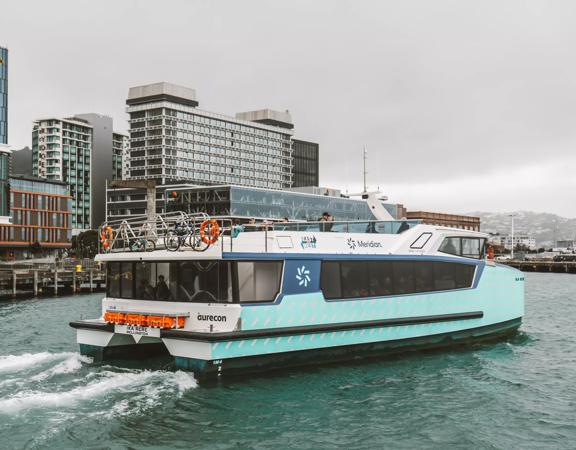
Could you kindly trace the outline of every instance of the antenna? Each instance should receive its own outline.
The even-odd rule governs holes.
[[[367,185],[366,181],[367,173],[366,167],[367,151],[366,145],[364,145],[363,160],[363,188],[364,186],[363,192],[366,193],[367,191]]]

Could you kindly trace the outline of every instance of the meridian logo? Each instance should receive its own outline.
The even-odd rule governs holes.
[[[351,238],[350,237],[347,241],[348,247],[349,245],[350,250],[354,250],[358,247],[363,248],[381,248],[382,246],[382,242],[372,241],[355,240]]]
[[[304,265],[302,266],[297,268],[297,271],[296,278],[298,281],[299,286],[307,287],[311,280],[310,276],[310,272]]]

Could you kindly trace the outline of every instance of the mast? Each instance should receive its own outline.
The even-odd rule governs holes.
[[[366,180],[367,176],[366,164],[367,154],[367,150],[366,145],[364,145],[363,160],[363,192],[366,193],[367,191],[367,184]]]

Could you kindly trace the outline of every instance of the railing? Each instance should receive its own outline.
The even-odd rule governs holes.
[[[207,221],[218,224],[218,235],[214,243],[219,239],[223,251],[233,251],[235,238],[246,232],[264,232],[264,249],[268,252],[268,240],[269,232],[276,231],[389,234],[399,234],[421,223],[420,220],[370,221],[321,221],[313,222],[305,221],[291,222],[268,220],[257,221],[243,217],[211,217],[203,213],[172,212],[157,215],[153,222],[145,215],[122,220],[115,220],[104,223],[101,227],[100,253],[123,251],[148,251],[164,248],[171,250],[189,249],[204,252],[212,243],[205,242],[210,239],[209,226],[201,237],[201,225]]]
[[[179,227],[185,227],[192,231],[198,229],[203,221],[208,220],[209,216],[203,213],[193,214],[187,214],[183,212],[174,212],[163,214],[157,214],[152,222],[147,215],[108,221],[102,224],[100,228],[100,236],[99,253],[105,253],[119,251],[149,251],[165,245],[165,238],[169,232]]]

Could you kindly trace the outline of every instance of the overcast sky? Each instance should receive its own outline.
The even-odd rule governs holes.
[[[130,1],[41,1],[3,0],[0,9],[0,45],[10,48],[9,73],[10,142],[16,149],[31,143],[31,124],[34,118],[95,112],[113,116],[117,130],[126,130],[125,98],[129,87],[163,80],[195,88],[202,109],[228,114],[260,108],[290,109],[297,137],[321,143],[320,184],[356,192],[362,185],[362,145],[368,147],[368,183],[410,209],[452,212],[530,210],[551,212],[576,218],[576,1],[459,0],[345,1]]]

